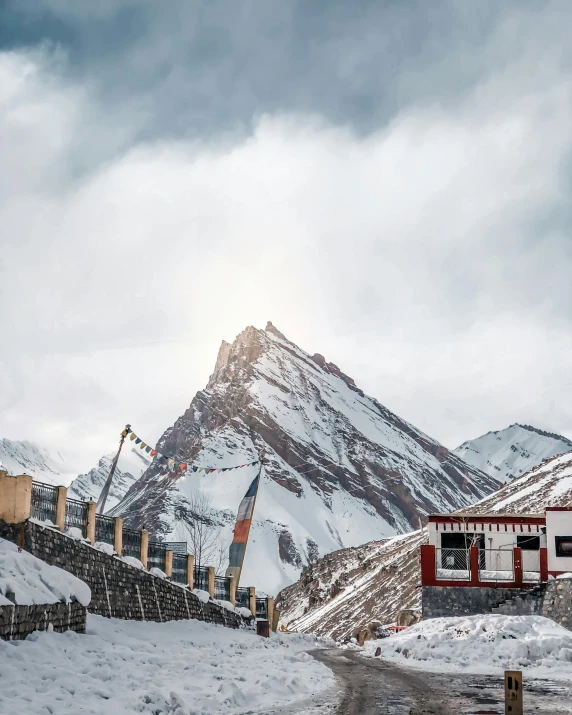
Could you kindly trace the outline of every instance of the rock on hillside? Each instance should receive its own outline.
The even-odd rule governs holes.
[[[420,583],[419,548],[426,538],[426,530],[391,539],[372,542],[359,547],[339,550],[324,557],[317,562],[305,567],[298,582],[284,589],[278,596],[276,606],[280,609],[282,622],[287,628],[343,640],[373,621],[389,624],[395,621],[398,611],[409,608],[419,609],[421,600]]]
[[[502,488],[488,497],[468,508],[463,510],[471,513],[499,512],[504,513],[542,513],[546,506],[572,506],[572,451],[565,454],[548,459],[521,477],[507,484]]]
[[[449,511],[471,504],[496,489],[500,483],[464,461],[366,394],[337,366],[320,355],[305,353],[269,323],[264,331],[249,326],[232,344],[223,341],[212,376],[204,390],[198,391],[187,411],[166,431],[157,444],[161,452],[193,465],[227,467],[255,460],[261,447],[266,448],[266,463],[241,582],[254,583],[273,593],[297,579],[303,565],[333,550],[411,531],[431,511]],[[206,520],[220,531],[224,546],[229,544],[237,507],[257,469],[253,467],[210,474],[189,472],[164,479],[165,469],[156,460],[112,513],[122,515],[130,527],[149,529],[172,540],[189,540],[187,526],[197,517],[191,502],[197,493],[205,494],[213,503]]]
[[[563,436],[547,432],[528,425],[514,424],[503,430],[490,432],[476,439],[467,441],[453,451],[463,460],[503,482],[509,481],[524,474],[546,459],[572,450],[572,441]]]

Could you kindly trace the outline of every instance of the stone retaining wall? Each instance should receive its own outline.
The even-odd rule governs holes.
[[[21,524],[7,524],[0,521],[0,536],[16,543],[23,537],[24,549],[44,561],[68,571],[88,584],[92,593],[92,599],[87,610],[91,613],[123,619],[160,621],[192,618],[237,629],[249,622],[237,614],[228,610],[211,601],[204,604],[189,590],[130,565],[117,557],[108,555],[81,541],[74,540],[57,530],[28,521]]]
[[[422,600],[423,618],[476,615],[487,613],[498,613],[504,615],[540,615],[551,619],[569,630],[572,630],[572,578],[550,580],[531,589],[514,589],[467,587],[437,587],[429,586],[423,587]]]
[[[59,632],[70,630],[80,633],[84,633],[86,628],[86,617],[87,609],[77,602],[61,603],[39,605],[0,605],[0,638],[7,640],[22,640],[31,633],[38,630],[47,630],[50,625],[54,631]]]

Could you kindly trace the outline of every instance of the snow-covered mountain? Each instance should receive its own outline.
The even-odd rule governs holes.
[[[106,512],[122,499],[133,484],[150,465],[150,460],[146,458],[145,453],[136,448],[128,449],[127,443],[120,456],[114,475],[110,491],[106,501]],[[76,477],[69,486],[68,495],[76,499],[97,501],[111,469],[114,454],[109,454],[102,457],[96,466],[86,473]]]
[[[499,482],[475,468],[365,394],[338,367],[321,356],[305,353],[269,323],[264,331],[249,326],[232,344],[222,342],[214,371],[205,390],[198,392],[187,411],[164,433],[157,446],[162,453],[195,465],[225,468],[255,460],[261,447],[266,449],[266,461],[241,583],[258,585],[271,593],[296,580],[303,565],[333,550],[411,531],[426,514],[435,511],[450,511],[472,503],[498,488]],[[207,518],[220,529],[224,546],[230,543],[237,506],[256,473],[256,467],[209,474],[188,472],[183,477],[163,478],[166,470],[156,461],[112,512],[123,516],[130,527],[145,527],[173,540],[189,540],[187,526],[196,516],[192,502],[197,492],[208,496],[213,506]]]
[[[373,621],[389,624],[395,621],[398,611],[405,609],[419,609],[421,604],[419,553],[419,547],[427,538],[426,529],[402,536],[337,551],[327,555],[315,563],[305,567],[298,582],[286,588],[279,594],[276,605],[281,614],[281,622],[291,629],[339,639],[351,636],[356,629],[366,626]]]
[[[499,490],[463,511],[479,513],[495,512],[510,513],[542,513],[546,506],[572,506],[572,450],[562,455],[546,460],[526,474],[508,483]]]
[[[76,475],[71,465],[69,456],[56,451],[51,451],[32,442],[26,441],[19,441],[0,438],[0,466],[10,474],[27,474],[44,483],[56,485],[68,486]]]
[[[563,436],[547,432],[528,425],[514,424],[503,430],[490,432],[476,439],[467,441],[453,451],[463,460],[503,482],[521,476],[546,459],[572,450],[572,441]]]
[[[10,474],[29,474],[36,480],[56,486],[68,486],[69,497],[86,500],[92,499],[97,500],[106,478],[109,474],[114,454],[106,455],[101,458],[96,466],[86,473],[78,476],[73,466],[77,460],[69,455],[47,449],[32,442],[0,439],[0,466]],[[107,510],[121,500],[131,486],[149,466],[150,461],[143,452],[134,448],[129,449],[127,443],[121,454],[106,505]]]

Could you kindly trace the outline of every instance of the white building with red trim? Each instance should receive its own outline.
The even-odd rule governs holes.
[[[429,543],[421,547],[421,570],[423,586],[500,588],[526,588],[548,581],[549,577],[572,572],[572,507],[547,507],[544,514],[479,514],[467,513],[430,515],[428,525]]]

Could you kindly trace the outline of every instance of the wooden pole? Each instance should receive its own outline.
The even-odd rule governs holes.
[[[123,432],[122,431],[118,450],[113,461],[109,475],[99,497],[96,507],[96,512],[100,514],[104,514],[105,505],[110,489],[111,485],[118,461],[125,439],[130,430],[130,425],[128,424]]]

